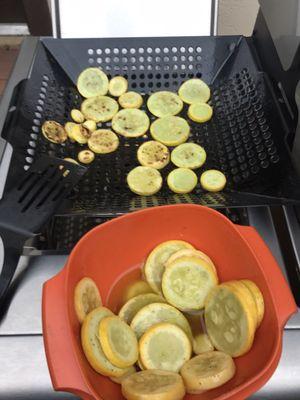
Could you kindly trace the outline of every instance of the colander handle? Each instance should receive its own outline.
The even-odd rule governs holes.
[[[237,226],[239,231],[251,248],[263,267],[264,272],[272,290],[272,294],[278,314],[280,326],[283,329],[287,321],[291,316],[293,314],[297,312],[297,306],[288,284],[271,252],[261,237],[253,227]]]
[[[84,380],[77,362],[75,351],[73,347],[73,341],[67,319],[66,310],[64,286],[65,280],[65,270],[62,270],[59,274],[45,283],[43,288],[42,311],[43,333],[44,343],[48,366],[53,386],[56,391],[64,391],[73,393],[83,399],[88,400],[96,399],[91,394],[89,389]]]

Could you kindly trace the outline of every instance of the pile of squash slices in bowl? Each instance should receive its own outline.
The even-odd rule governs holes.
[[[82,71],[77,80],[77,89],[83,99],[80,109],[72,109],[70,113],[70,120],[65,122],[64,126],[56,121],[47,120],[43,123],[41,131],[45,139],[55,144],[64,146],[67,154],[68,142],[76,143],[79,148],[77,159],[68,156],[64,159],[73,163],[90,164],[103,155],[115,152],[121,145],[120,136],[129,141],[135,138],[143,137],[136,155],[136,161],[140,164],[131,170],[127,176],[127,186],[133,193],[144,196],[154,195],[160,191],[164,184],[161,170],[171,163],[175,167],[168,173],[166,184],[172,192],[182,194],[191,193],[199,184],[203,189],[212,192],[217,192],[223,190],[226,184],[226,178],[223,172],[215,169],[204,169],[207,156],[205,149],[198,144],[190,141],[191,129],[190,122],[201,124],[208,123],[213,116],[213,109],[209,103],[210,95],[210,88],[203,80],[196,78],[189,79],[181,84],[177,93],[165,90],[151,93],[144,105],[144,98],[140,93],[128,90],[128,81],[122,76],[115,76],[109,80],[106,74],[99,68],[92,67]],[[178,115],[183,110],[184,104],[188,107],[186,119]],[[156,117],[151,124],[149,116]]]
[[[103,306],[99,289],[92,279],[85,277],[77,283],[74,294],[74,305],[76,314],[81,325],[81,340],[83,352],[92,368],[121,386],[123,396],[129,400],[181,400],[186,393],[197,394],[219,387],[232,379],[236,371],[234,358],[244,355],[250,350],[255,339],[255,333],[264,318],[264,298],[258,286],[251,280],[235,280],[219,283],[218,268],[209,256],[189,243],[181,240],[171,240],[157,245],[147,256],[141,271],[141,279],[133,281],[122,293],[122,305],[117,315],[107,308]]]

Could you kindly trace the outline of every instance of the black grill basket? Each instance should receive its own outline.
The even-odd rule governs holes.
[[[214,115],[211,121],[201,124],[188,120],[186,107],[180,114],[189,121],[191,128],[190,140],[204,146],[207,153],[207,160],[204,166],[195,172],[199,176],[204,169],[214,168],[222,170],[229,181],[224,191],[219,193],[207,193],[198,186],[193,193],[186,195],[173,194],[167,187],[165,180],[168,173],[175,166],[169,165],[163,171],[164,187],[156,196],[140,197],[130,192],[126,184],[126,174],[138,164],[136,154],[138,146],[148,138],[127,139],[120,138],[120,147],[115,153],[98,156],[73,193],[64,215],[77,214],[106,218],[150,206],[180,203],[193,203],[216,207],[238,207],[298,203],[300,199],[300,186],[298,177],[293,167],[286,138],[289,133],[277,100],[267,76],[261,69],[249,39],[233,36],[226,37],[135,38],[109,39],[41,39],[37,49],[30,76],[16,87],[2,136],[12,144],[13,152],[5,189],[14,186],[20,175],[41,154],[63,158],[68,157],[76,158],[79,151],[84,147],[70,142],[60,145],[50,143],[41,134],[41,126],[45,120],[55,120],[63,124],[70,119],[70,109],[79,107],[82,100],[75,87],[76,79],[79,73],[88,66],[100,66],[109,76],[122,75],[128,79],[129,89],[140,92],[144,97],[144,109],[153,120],[145,105],[150,93],[160,90],[177,91],[181,83],[192,77],[200,77],[211,86],[212,96],[210,102],[214,110]],[[236,43],[236,51],[228,60],[212,84],[214,76]],[[110,128],[110,122],[101,126]]]

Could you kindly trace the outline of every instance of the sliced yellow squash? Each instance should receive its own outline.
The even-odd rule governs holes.
[[[175,169],[169,173],[167,179],[167,183],[170,189],[171,190],[176,193],[182,194],[187,193],[189,193],[194,190],[197,184],[198,180],[197,175],[191,170],[187,168],[178,168],[176,169]]]
[[[141,107],[143,103],[143,99],[141,95],[140,94],[136,92],[130,91],[131,92],[127,92],[121,95],[118,100],[121,107],[124,108],[136,108],[136,109]]]
[[[91,278],[85,277],[80,280],[77,284],[74,291],[74,305],[76,314],[79,321],[81,323],[83,322],[87,314],[102,304],[100,293],[96,284]]]
[[[149,127],[150,123],[149,118],[145,112],[141,110],[137,109],[123,109],[118,112],[112,119],[112,127],[114,131],[123,136],[131,138],[142,136],[146,133]]]
[[[99,338],[104,353],[110,362],[114,365],[120,368],[124,368],[132,366],[138,360],[138,343],[135,335],[133,331],[123,320],[116,316],[108,316],[100,321],[99,328]]]
[[[70,162],[74,164],[77,164],[78,166],[78,162],[75,160],[71,158],[67,157],[65,158],[64,159],[64,160]]]
[[[91,97],[83,101],[81,105],[81,111],[84,116],[87,120],[92,120],[96,122],[105,122],[111,120],[118,111],[119,107],[117,101],[107,96],[100,96]]]
[[[209,121],[212,117],[213,113],[213,109],[212,108],[209,104],[205,103],[194,103],[189,106],[188,113],[189,118],[195,122],[202,123]]]
[[[138,368],[142,371],[146,369],[145,368],[142,363],[140,358],[139,356],[137,363]]]
[[[73,139],[75,141],[80,144],[86,144],[90,136],[90,132],[80,124],[75,124],[69,127],[70,131],[69,137]]]
[[[147,106],[150,112],[157,117],[173,116],[177,114],[181,111],[183,107],[183,103],[179,96],[173,92],[165,91],[160,91],[152,94],[149,98],[147,102]]]
[[[119,139],[117,135],[112,131],[108,129],[99,129],[93,132],[88,140],[88,145],[91,151],[92,150],[94,153],[99,154],[105,154],[110,153],[114,151],[118,148],[119,144]]]
[[[190,340],[184,331],[176,325],[168,323],[159,323],[149,328],[140,339],[139,344],[140,358],[143,366],[147,369],[155,369],[178,372],[185,362],[190,359],[192,350]]]
[[[174,307],[170,305],[162,303],[153,303],[145,306],[137,312],[133,319],[131,323],[131,327],[139,340],[145,332],[152,326],[159,323],[163,322],[167,322],[178,326],[186,333],[190,340],[192,340],[192,334],[190,326],[187,320],[183,314],[178,310]]]
[[[167,371],[153,370],[145,370],[147,371],[142,371],[125,378],[122,382],[122,393],[126,400],[182,400],[185,394],[185,388],[181,377],[179,374]]]
[[[127,91],[128,85],[128,81],[122,76],[115,76],[109,81],[109,85],[108,89],[109,93],[113,96],[118,97],[122,95]]]
[[[101,95],[105,95],[108,91],[108,83],[109,85],[108,79],[105,73],[98,68],[88,68],[82,71],[78,78],[77,83],[77,88],[79,92],[83,97],[88,98],[95,96]]]
[[[84,321],[81,331],[81,339],[83,350],[88,361],[94,370],[101,374],[105,376],[110,376],[119,377],[123,375],[127,372],[127,369],[119,368],[114,365],[108,360],[103,351],[99,338],[99,325],[102,320],[103,319],[110,316],[113,316],[113,313],[108,309],[104,307],[98,307],[88,314]]]
[[[135,297],[139,295],[144,294],[152,293],[153,291],[147,282],[143,280],[139,280],[132,282],[128,287],[127,285],[126,289],[123,294],[123,301],[124,303]]]
[[[69,139],[71,139],[71,141],[75,141],[75,140],[72,135],[73,129],[74,126],[77,125],[75,122],[67,122],[64,126],[66,132]]]
[[[88,130],[88,131],[93,132],[97,129],[97,125],[95,121],[91,120],[87,120],[81,125]]]
[[[95,155],[92,151],[88,150],[83,150],[78,153],[78,159],[81,163],[85,164],[89,164],[94,161],[95,157]]]
[[[140,146],[137,152],[137,156],[138,160],[142,166],[151,167],[157,169],[161,169],[165,167],[169,162],[170,158],[170,154],[168,148],[163,144],[159,142],[155,141],[147,141]]]
[[[197,144],[193,143],[183,143],[174,149],[171,154],[171,160],[177,167],[184,168],[196,169],[201,167],[205,163],[206,159],[206,153],[203,147]]]
[[[174,116],[168,116],[166,117],[160,118],[156,120],[151,124],[150,131],[153,138],[154,139],[168,146],[176,146],[185,142],[188,138],[190,133],[190,129],[189,125],[186,120],[180,117]]]
[[[208,170],[203,173],[202,174],[200,178],[200,183],[203,189],[204,189],[211,192],[217,192],[223,190],[226,184],[226,178],[224,174],[220,171],[211,169],[213,170]]]
[[[208,294],[218,283],[217,276],[208,263],[199,257],[188,257],[184,256],[175,260],[166,266],[162,279],[162,289],[164,296],[169,303],[181,310],[198,310],[203,308],[205,300]]]
[[[256,328],[258,325],[258,318],[259,320],[255,299],[251,292],[250,291],[241,281],[233,280],[231,281],[227,281],[223,283],[225,286],[229,286],[232,290],[241,296],[242,296],[247,307],[250,312],[254,322]]]
[[[223,351],[233,357],[241,356],[249,351],[253,343],[257,320],[254,318],[253,311],[249,306],[242,293],[227,284],[221,284],[212,290],[207,297],[205,304],[205,321],[208,335],[214,346],[218,350]]]
[[[68,137],[67,133],[62,125],[54,121],[45,121],[42,126],[42,133],[45,138],[51,142],[56,144],[60,144],[66,141]]]
[[[119,377],[110,377],[110,378],[113,382],[118,384],[122,384],[122,381],[127,377],[137,372],[135,366],[131,366],[125,371],[128,371],[121,376]]]
[[[192,345],[194,354],[201,354],[205,352],[211,351],[215,350],[206,332],[204,321],[202,315],[203,314],[194,314],[187,313],[183,314],[185,315],[190,324],[192,330],[193,338]]]
[[[185,249],[193,249],[193,246],[191,244],[181,240],[172,240],[161,243],[154,248],[148,256],[144,266],[144,271],[146,279],[150,286],[155,292],[160,294],[162,293],[161,286],[162,275],[163,275],[165,269],[165,265],[171,255],[180,250]]]
[[[233,359],[227,354],[217,351],[211,351],[199,355],[186,362],[180,372],[184,382],[187,392],[191,394],[199,394],[218,387],[224,384],[231,379],[232,379],[235,374],[236,368]]]
[[[76,109],[72,109],[71,112],[71,118],[72,118],[74,122],[79,123],[83,123],[85,119],[83,114],[82,114],[80,110]]]
[[[180,87],[178,92],[179,96],[184,102],[189,104],[198,103],[205,103],[209,100],[210,96],[210,90],[208,86],[203,80],[195,78],[194,78],[184,82]]]
[[[190,257],[190,256],[194,257],[198,257],[202,259],[212,266],[212,268],[215,272],[217,275],[217,271],[215,266],[211,259],[206,254],[199,250],[193,249],[183,249],[171,255],[169,259],[168,258],[166,266],[167,265],[171,263],[177,259],[183,257],[183,256],[187,256]]]
[[[152,195],[156,193],[161,189],[163,181],[160,173],[157,169],[149,167],[139,166],[129,172],[127,176],[127,182],[129,187],[131,191],[139,195],[147,196]]]
[[[152,303],[157,303],[161,302],[164,303],[167,301],[159,295],[154,293],[143,293],[145,294],[140,294],[132,298],[125,303],[120,310],[118,315],[122,319],[129,325],[132,321],[137,312],[145,306]]]
[[[260,290],[256,284],[253,281],[244,279],[246,280],[242,280],[238,281],[240,282],[246,286],[251,293],[254,299],[256,304],[257,314],[257,327],[261,324],[262,320],[263,320],[265,307],[264,304],[264,299],[262,294]]]

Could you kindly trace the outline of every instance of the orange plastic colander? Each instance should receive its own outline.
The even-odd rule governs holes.
[[[105,305],[116,308],[119,290],[113,290],[120,278],[130,271],[129,277],[142,265],[148,253],[158,244],[164,241],[175,239],[186,240],[209,255],[215,262],[221,282],[233,279],[251,279],[259,286],[265,298],[265,315],[262,323],[257,331],[253,347],[246,355],[235,359],[237,370],[235,377],[223,386],[199,395],[187,395],[184,400],[245,399],[266,383],[276,368],[281,354],[283,329],[287,320],[297,309],[295,302],[287,284],[273,256],[254,228],[235,225],[218,212],[202,206],[183,204],[150,208],[114,219],[91,230],[80,240],[71,253],[63,270],[56,276],[45,283],[43,293],[43,333],[47,359],[53,385],[55,390],[72,392],[84,399],[119,400],[123,399],[120,387],[109,379],[96,373],[89,365],[83,353],[80,341],[80,327],[75,314],[73,304],[74,288],[78,281],[85,276],[91,277],[98,285]]]

